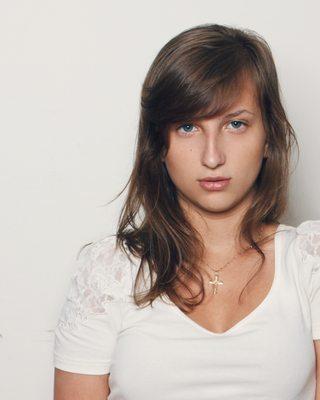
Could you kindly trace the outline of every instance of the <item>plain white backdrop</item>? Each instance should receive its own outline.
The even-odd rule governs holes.
[[[37,0],[22,1],[12,0],[0,3],[0,83],[1,119],[0,173],[1,196],[0,219],[1,250],[0,309],[0,398],[8,400],[40,400],[53,398],[53,369],[52,362],[53,332],[68,286],[76,254],[83,244],[115,232],[117,222],[124,195],[107,206],[126,183],[132,167],[137,132],[140,90],[145,75],[155,55],[168,40],[186,28],[203,23],[217,23],[252,29],[262,35],[271,47],[278,71],[284,105],[298,138],[302,155],[290,180],[289,209],[281,222],[296,225],[305,219],[320,219],[320,195],[319,174],[320,132],[318,119],[320,111],[319,3],[315,1],[259,1],[167,0],[157,1]]]

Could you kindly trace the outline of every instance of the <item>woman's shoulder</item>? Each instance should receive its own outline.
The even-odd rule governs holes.
[[[313,219],[315,220],[306,220],[297,225],[298,226],[285,225],[285,230],[289,232],[285,242],[287,247],[286,251],[290,264],[294,258],[297,271],[302,281],[304,286],[309,288],[313,285],[320,285],[320,220]]]
[[[130,258],[127,253],[116,244],[116,235],[109,235],[97,240],[82,246],[78,252],[75,263],[72,280],[78,287],[83,289],[82,291],[87,293],[88,289],[97,295],[106,296],[108,300],[114,300],[126,297],[131,293],[134,278],[136,274],[138,265],[135,258],[131,255]],[[123,248],[126,249],[125,243]]]
[[[130,300],[134,286],[134,282],[139,264],[128,257],[125,252],[116,245],[116,237],[113,235],[89,243],[81,247],[75,259],[64,304],[59,319],[59,326],[67,326],[71,329],[90,316],[109,314],[111,303],[116,304],[125,302]]]
[[[294,238],[295,249],[300,262],[304,263],[319,264],[320,262],[320,220],[313,219],[315,220],[306,220],[302,222],[294,228],[295,233]]]
[[[311,315],[313,340],[320,339],[320,220],[306,220],[293,229],[295,233],[293,243],[293,248],[297,261],[298,270],[301,281],[309,302]]]

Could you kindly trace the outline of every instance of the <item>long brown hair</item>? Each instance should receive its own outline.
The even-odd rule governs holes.
[[[261,267],[265,260],[265,255],[253,237],[262,223],[279,223],[279,219],[286,209],[291,152],[293,141],[298,145],[294,130],[288,120],[282,104],[276,68],[270,48],[264,39],[254,31],[216,24],[203,24],[185,30],[167,42],[156,56],[149,69],[142,86],[137,148],[132,172],[126,185],[116,198],[128,187],[126,198],[120,214],[116,236],[117,246],[141,260],[134,287],[134,301],[138,306],[152,304],[154,299],[165,294],[186,313],[204,300],[203,278],[198,267],[204,253],[204,247],[198,232],[192,227],[179,205],[176,189],[161,158],[168,149],[168,127],[174,122],[219,115],[229,107],[241,89],[243,80],[247,77],[253,78],[268,144],[268,157],[263,160],[261,170],[254,185],[256,189],[252,205],[247,211],[240,225],[239,233],[261,256]],[[190,298],[184,298],[177,291],[178,285],[182,285],[191,293],[187,285],[188,281],[197,282],[200,293]],[[144,265],[148,268],[150,283],[148,290],[138,293],[138,280],[142,278]],[[200,295],[200,301],[193,301]]]

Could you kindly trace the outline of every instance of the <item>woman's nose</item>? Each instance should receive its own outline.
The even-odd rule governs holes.
[[[218,165],[223,164],[225,161],[225,155],[221,141],[216,136],[212,135],[209,136],[211,137],[206,138],[205,142],[204,143],[204,147],[202,153],[202,164],[211,168],[215,168]]]

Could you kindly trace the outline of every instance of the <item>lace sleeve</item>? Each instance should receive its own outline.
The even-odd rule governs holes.
[[[313,339],[320,339],[320,220],[310,220],[302,222],[297,228],[297,249],[301,263],[301,271],[305,287],[310,303],[312,325]]]
[[[69,288],[58,319],[54,334],[54,366],[67,371],[88,374],[103,374],[108,373],[113,349],[117,335],[121,327],[122,302],[130,295],[131,284],[130,264],[126,255],[115,247],[115,237],[109,237],[88,245],[81,250],[75,262],[75,269],[71,278]]]

